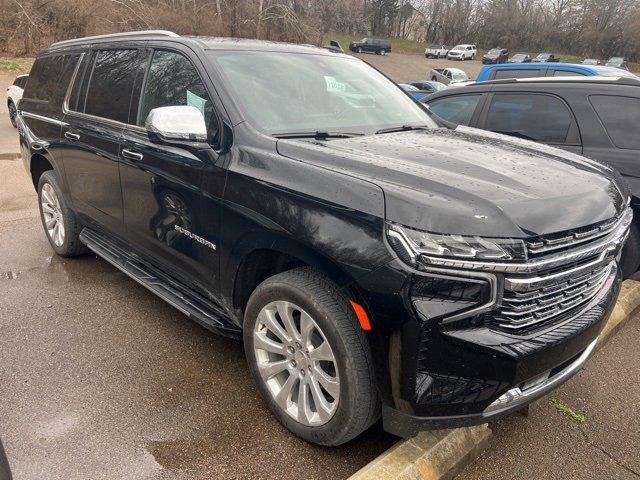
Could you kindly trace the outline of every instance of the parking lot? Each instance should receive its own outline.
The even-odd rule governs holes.
[[[210,333],[94,255],[67,260],[53,255],[39,220],[35,192],[18,159],[1,159],[18,147],[4,104],[0,113],[0,333],[0,371],[2,399],[0,403],[0,432],[16,479],[164,478],[290,478],[331,479],[346,478],[398,440],[382,432],[379,423],[364,435],[342,447],[330,449],[311,446],[288,433],[269,413],[252,385],[240,344]],[[633,318],[588,364],[586,370],[531,408],[529,416],[513,415],[490,425],[495,432],[489,448],[480,459],[461,472],[458,479],[564,478],[569,479],[631,479],[640,477],[640,417],[640,385],[636,380],[640,363],[640,318]],[[430,68],[455,65],[474,78],[481,67],[480,61],[454,62],[425,59],[421,56],[393,54],[388,56],[361,55],[397,82],[425,78]],[[559,404],[585,416],[582,422],[566,413]],[[0,74],[0,86],[6,87],[15,75]]]

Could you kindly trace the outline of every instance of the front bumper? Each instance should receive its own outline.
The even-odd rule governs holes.
[[[446,262],[425,272],[414,271],[401,288],[403,305],[386,300],[387,316],[398,315],[402,307],[408,318],[388,330],[387,338],[379,338],[380,342],[387,342],[388,374],[390,380],[389,395],[383,397],[383,422],[386,430],[399,436],[409,436],[426,429],[449,428],[483,423],[519,409],[566,381],[580,369],[592,352],[597,338],[616,300],[621,282],[618,260],[631,217],[628,210],[617,219],[595,229],[576,230],[577,242],[563,235],[530,244],[534,257],[521,264],[493,264],[494,270],[489,272],[485,264],[470,262]],[[584,241],[584,235],[595,235],[592,241]]]

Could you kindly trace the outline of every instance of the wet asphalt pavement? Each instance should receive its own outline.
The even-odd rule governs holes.
[[[29,479],[126,479],[283,478],[336,479],[348,477],[397,441],[377,427],[343,447],[328,449],[311,446],[291,435],[271,416],[252,385],[241,344],[210,333],[93,254],[69,260],[53,255],[39,220],[35,192],[19,161],[0,159],[0,433],[16,480]]]

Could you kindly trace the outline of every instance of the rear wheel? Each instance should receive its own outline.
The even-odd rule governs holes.
[[[262,397],[278,420],[293,433],[312,443],[329,446],[345,443],[367,429],[379,416],[379,401],[375,386],[371,356],[364,334],[360,328],[346,296],[326,277],[308,266],[281,273],[266,280],[255,289],[248,302],[244,324],[244,340],[245,352],[252,376]]]
[[[82,228],[74,212],[68,207],[62,193],[56,173],[52,170],[48,170],[41,175],[38,185],[38,195],[41,218],[44,229],[51,246],[58,255],[69,257],[75,256],[88,252],[87,247],[79,241],[79,235]]]
[[[8,108],[10,120],[14,128],[17,128],[17,117],[16,119],[17,113],[17,109],[13,101],[9,101],[8,104]]]

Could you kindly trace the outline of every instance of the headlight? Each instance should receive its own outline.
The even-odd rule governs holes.
[[[387,237],[390,244],[402,260],[411,265],[416,265],[418,258],[429,264],[429,257],[450,258],[456,260],[497,261],[522,261],[527,259],[525,246],[523,241],[519,239],[501,238],[491,238],[475,236],[464,236],[452,234],[441,234],[421,231],[400,226],[396,224],[387,224]]]

